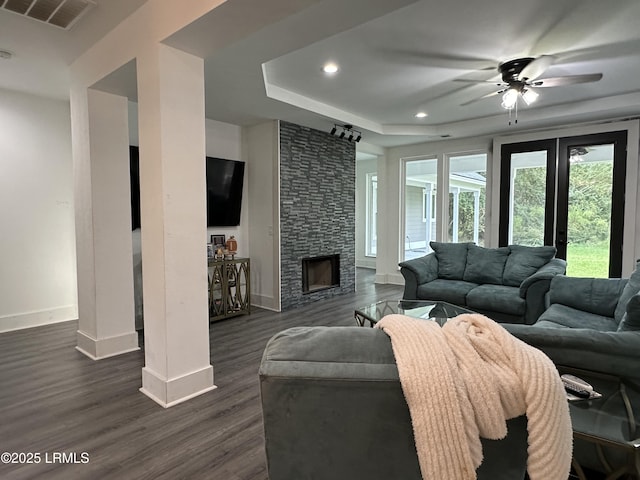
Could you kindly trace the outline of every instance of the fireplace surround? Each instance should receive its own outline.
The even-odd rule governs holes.
[[[285,122],[280,120],[279,138],[280,154],[279,176],[280,186],[280,291],[281,307],[283,311],[321,300],[355,292],[355,146],[353,142],[333,137],[329,133]],[[339,255],[339,284],[311,290],[307,293],[303,293],[301,264],[303,259],[333,255]]]

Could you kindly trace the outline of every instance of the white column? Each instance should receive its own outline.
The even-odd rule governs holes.
[[[458,242],[459,235],[459,202],[460,188],[454,187],[450,190],[453,195],[453,199],[452,232],[452,242]]]
[[[474,199],[474,205],[473,228],[473,240],[477,245],[479,242],[479,232],[480,210],[480,191],[473,191]]]
[[[74,198],[76,217],[76,237],[78,284],[78,305],[79,325],[77,333],[77,349],[91,358],[100,359],[138,349],[138,336],[135,330],[132,261],[132,244],[130,214],[129,153],[127,98],[78,87],[71,90],[74,178]]]
[[[142,371],[142,392],[164,407],[168,407],[213,389],[213,368],[210,364],[207,280],[204,79],[204,67],[202,59],[161,44],[148,47],[144,54],[137,59],[140,155],[141,217],[141,235],[143,278],[145,352],[145,366]]]

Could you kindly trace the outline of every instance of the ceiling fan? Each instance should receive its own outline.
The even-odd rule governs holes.
[[[534,88],[544,88],[594,82],[598,81],[603,77],[603,73],[597,73],[544,78],[538,78],[555,62],[556,57],[549,55],[542,55],[536,58],[532,57],[519,58],[499,64],[498,71],[501,76],[502,82],[458,79],[454,81],[470,83],[489,83],[497,85],[500,89],[460,105],[464,106],[486,98],[502,94],[502,106],[506,109],[510,110],[516,106],[518,99],[522,98],[527,105],[533,103],[539,95]]]

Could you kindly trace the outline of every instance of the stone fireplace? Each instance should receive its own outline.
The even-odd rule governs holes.
[[[355,144],[318,130],[280,121],[280,162],[279,167],[280,189],[280,259],[281,309],[285,310],[329,298],[355,292]]]
[[[340,286],[340,255],[329,255],[322,256],[302,259],[302,293],[306,294],[316,291]]]

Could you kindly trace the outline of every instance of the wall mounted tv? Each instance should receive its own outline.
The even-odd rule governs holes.
[[[244,172],[245,162],[210,157],[206,157],[207,214],[207,226],[236,226],[240,224]]]
[[[206,157],[206,178],[207,226],[236,226],[240,224],[244,173],[244,162],[211,157]],[[130,166],[132,222],[132,229],[140,228],[140,201],[139,166],[139,151],[137,146],[130,146]]]

